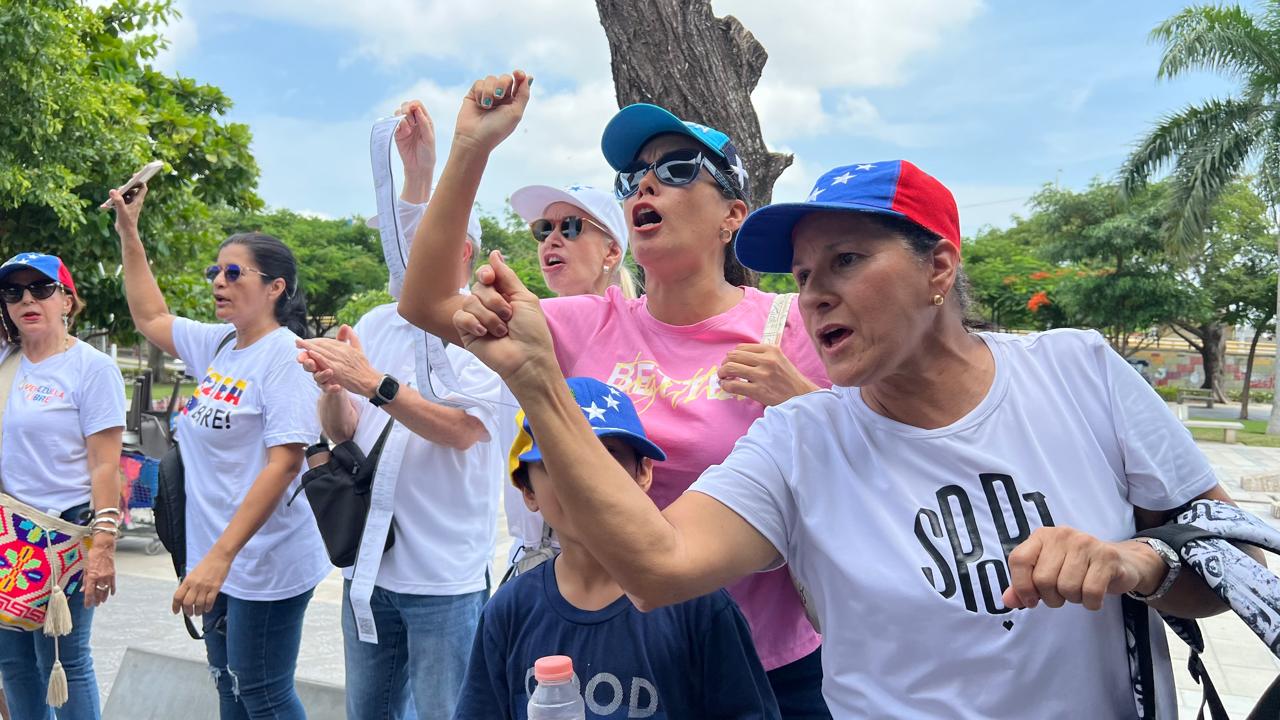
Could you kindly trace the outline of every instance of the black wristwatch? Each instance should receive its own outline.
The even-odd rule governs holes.
[[[383,376],[373,395],[369,398],[370,402],[376,407],[380,407],[394,400],[400,386],[399,382],[389,374]]]

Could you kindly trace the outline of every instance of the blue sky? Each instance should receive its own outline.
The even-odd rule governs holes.
[[[1205,74],[1163,83],[1154,78],[1161,48],[1147,42],[1151,28],[1181,7],[1181,3],[1079,1],[1062,3],[961,0],[817,0],[791,5],[764,0],[715,0],[716,13],[737,15],[771,53],[762,80],[753,97],[769,146],[796,153],[796,163],[775,186],[775,200],[802,200],[816,176],[835,165],[906,157],[940,179],[956,193],[966,236],[987,224],[1003,226],[1045,182],[1079,189],[1095,176],[1112,177],[1131,146],[1159,116],[1191,102],[1232,91],[1225,81]],[[469,3],[424,0],[222,0],[216,3],[178,0],[183,17],[169,28],[172,47],[159,61],[163,68],[221,87],[236,102],[229,118],[250,125],[261,170],[260,193],[269,205],[336,217],[373,212],[367,148],[369,124],[408,98],[422,98],[437,122],[441,168],[461,94],[477,76],[523,66],[539,78],[522,128],[495,154],[478,199],[486,212],[499,210],[512,189],[530,183],[610,185],[611,176],[599,152],[599,133],[615,108],[605,37],[591,0],[473,0]]]

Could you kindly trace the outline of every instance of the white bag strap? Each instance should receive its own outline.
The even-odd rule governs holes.
[[[775,295],[765,324],[762,340],[762,344],[778,345],[793,303],[796,297],[796,293],[784,293]],[[802,583],[791,573],[792,582],[801,600],[807,618],[816,632],[821,632],[820,624],[812,597]]]
[[[776,345],[780,343],[781,337],[793,302],[796,297],[796,293],[784,293],[775,295],[766,322],[761,342],[765,344]]]
[[[21,350],[16,346],[12,346],[8,354],[0,363],[0,447],[2,447],[3,427],[3,418],[7,404],[21,359]],[[2,479],[0,479],[0,487],[2,487]]]

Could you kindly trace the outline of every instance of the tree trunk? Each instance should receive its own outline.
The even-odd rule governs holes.
[[[754,208],[769,204],[776,179],[793,162],[793,155],[768,152],[750,96],[757,84],[768,57],[766,50],[735,17],[716,18],[708,0],[595,0],[610,47],[612,72],[619,107],[643,101],[663,106],[681,118],[714,127],[730,135],[750,176],[749,204]]]
[[[1202,341],[1198,349],[1202,357],[1203,370],[1205,377],[1201,387],[1213,391],[1216,402],[1225,403],[1226,399],[1223,390],[1225,374],[1225,329],[1222,323],[1207,323],[1196,328],[1196,334]]]
[[[1254,333],[1247,358],[1246,369],[1244,375],[1244,382],[1241,394],[1241,407],[1239,419],[1244,420],[1249,419],[1249,407],[1253,367],[1257,346],[1265,328],[1270,321],[1270,316],[1254,327]]]
[[[1280,320],[1278,320],[1275,336],[1275,361],[1273,367],[1274,382],[1272,387],[1273,391],[1272,407],[1266,432],[1269,435],[1280,436]],[[1277,303],[1276,310],[1278,319],[1280,316],[1280,274],[1278,274],[1277,289]],[[1280,234],[1277,234],[1277,252],[1280,253]]]

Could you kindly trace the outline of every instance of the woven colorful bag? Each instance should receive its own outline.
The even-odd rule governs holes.
[[[74,595],[83,582],[85,556],[89,547],[88,528],[45,514],[0,492],[0,626],[0,630],[21,631],[43,630],[45,635],[55,638],[55,657],[48,689],[48,704],[57,708],[65,702],[67,690],[65,672],[60,662],[56,638],[70,634],[72,626],[68,597]]]

